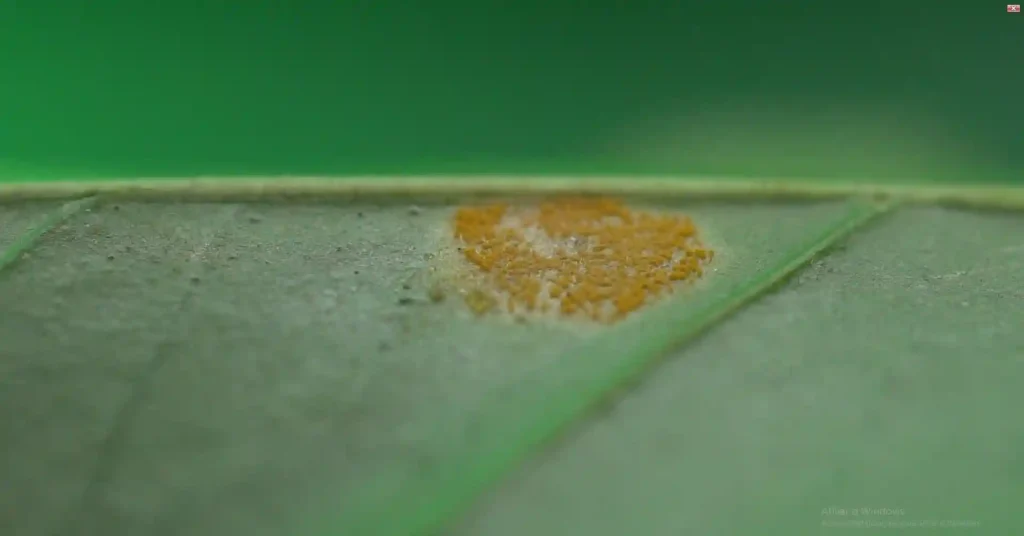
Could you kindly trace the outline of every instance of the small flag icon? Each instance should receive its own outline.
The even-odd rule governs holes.
[[[1009,4],[1011,5],[1007,5],[1007,12],[1014,13],[1019,13],[1021,10],[1021,5],[1019,4]]]

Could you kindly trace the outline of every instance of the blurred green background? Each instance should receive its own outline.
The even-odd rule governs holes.
[[[0,22],[0,181],[183,175],[506,173],[541,174],[704,174],[782,178],[1024,182],[1024,113],[1018,100],[1024,92],[1024,17],[995,2],[545,2],[184,2],[39,2],[3,2]]]

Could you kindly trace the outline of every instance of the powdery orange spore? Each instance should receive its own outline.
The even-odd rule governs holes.
[[[616,199],[555,199],[530,209],[500,204],[460,208],[455,215],[454,235],[461,242],[463,255],[494,286],[495,294],[510,313],[553,312],[568,316],[582,315],[597,321],[606,322],[619,320],[672,290],[674,284],[702,276],[704,265],[713,259],[713,251],[701,245],[694,222],[683,216],[632,211]]]

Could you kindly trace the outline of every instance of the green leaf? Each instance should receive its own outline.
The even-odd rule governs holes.
[[[256,531],[355,534],[420,534],[452,521],[520,463],[541,452],[515,479],[533,490],[524,498],[501,486],[454,530],[502,534],[516,518],[540,534],[562,525],[655,533],[687,520],[711,532],[824,522],[819,510],[859,499],[865,507],[908,509],[928,517],[1005,519],[1000,501],[970,510],[986,481],[996,490],[1022,429],[995,425],[1019,401],[1010,386],[1020,379],[1018,323],[1021,217],[908,206],[880,219],[892,206],[860,198],[819,202],[661,201],[658,206],[693,216],[717,256],[705,280],[611,329],[593,329],[472,317],[458,299],[430,301],[431,269],[444,243],[449,206],[362,202],[339,204],[137,203],[128,197],[163,195],[158,187],[54,206],[0,205],[6,251],[0,274],[0,334],[3,352],[0,422],[23,423],[7,430],[13,482],[36,500],[15,522],[27,528],[84,527],[95,532],[142,531],[145,520],[221,533]],[[890,496],[871,487],[884,475],[938,474],[929,483],[898,485]],[[931,491],[952,481],[937,466],[966,482],[959,495],[929,504]],[[702,504],[701,486],[731,492],[729,501]],[[987,438],[979,445],[957,435],[959,428]],[[682,435],[680,446],[665,449],[663,434]],[[611,498],[618,502],[595,513],[585,507]],[[610,407],[622,396],[637,415]],[[697,498],[673,511],[668,504],[680,496]],[[51,440],[77,445],[71,458]],[[728,504],[736,504],[743,516],[720,515]],[[574,432],[547,446],[588,413]],[[945,430],[935,406],[954,423]]]

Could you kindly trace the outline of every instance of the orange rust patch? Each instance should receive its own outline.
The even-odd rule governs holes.
[[[601,322],[618,320],[672,290],[674,284],[702,276],[704,264],[711,261],[714,252],[701,245],[693,221],[683,216],[633,211],[617,200],[601,199],[564,199],[547,202],[531,208],[497,204],[460,208],[455,215],[454,234],[466,259],[481,272],[493,287],[495,298],[511,313],[552,312],[564,315],[580,315]]]

